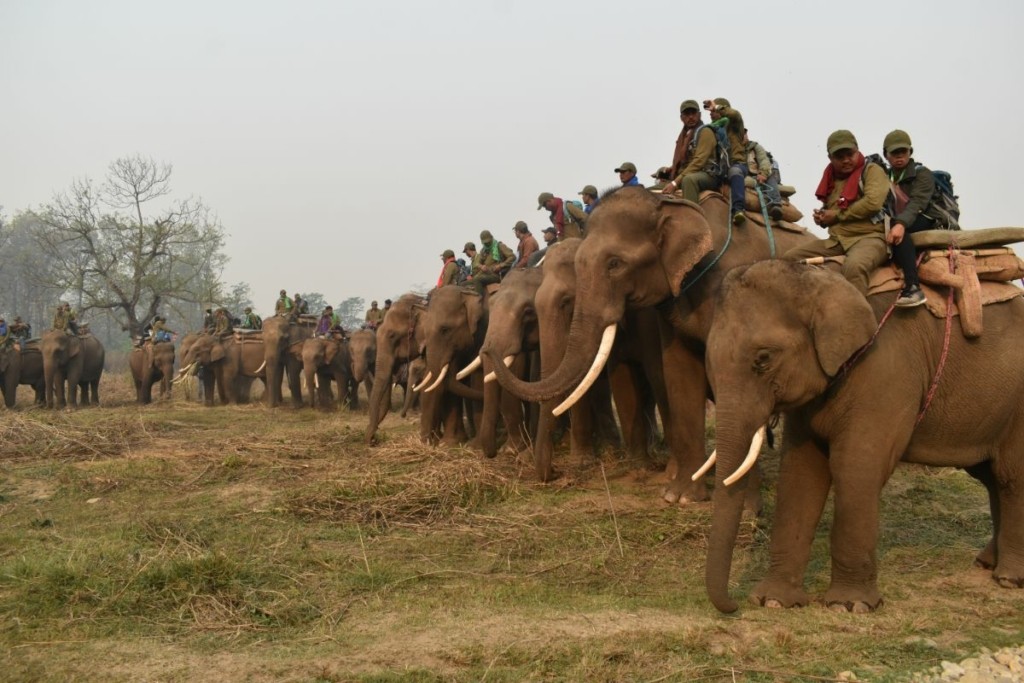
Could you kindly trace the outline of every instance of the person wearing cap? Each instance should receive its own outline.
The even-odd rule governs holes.
[[[639,186],[640,184],[637,174],[636,166],[631,162],[623,162],[616,168],[613,170],[619,175],[619,179],[623,187],[632,186]]]
[[[531,233],[527,225],[524,221],[518,221],[514,227],[514,232],[519,241],[517,248],[517,254],[514,266],[517,269],[525,269],[528,265],[528,260],[530,256],[539,250],[539,246],[535,238]]]
[[[375,330],[379,324],[383,321],[384,315],[383,311],[378,306],[378,302],[375,300],[371,302],[371,306],[365,315],[365,326]]]
[[[384,306],[382,310],[385,316],[385,318],[387,314],[391,308],[392,304],[392,300],[390,299],[385,299]]]
[[[299,293],[295,293],[293,300],[293,315],[301,315],[308,314],[308,303],[306,300],[302,299]]]
[[[598,192],[595,186],[591,185],[586,185],[578,194],[580,195],[584,205],[583,211],[587,217],[597,205],[599,201]]]
[[[780,180],[778,170],[774,165],[770,154],[757,142],[749,139],[748,131],[744,129],[743,139],[745,144],[746,154],[746,169],[749,176],[754,177],[763,194],[769,216],[775,220],[780,220],[782,216],[781,198],[778,187]]]
[[[259,330],[262,326],[262,320],[259,315],[253,312],[251,306],[245,306],[244,313],[239,328],[246,331]]]
[[[694,134],[701,125],[701,109],[696,100],[689,99],[683,101],[680,106],[680,116],[683,126],[676,141],[671,165],[660,168],[651,176],[660,181],[676,179],[687,165],[693,145]]]
[[[459,269],[455,259],[455,255],[453,250],[447,248],[440,256],[443,266],[436,285],[437,288],[453,284],[457,284]]]
[[[846,254],[841,273],[866,296],[871,272],[888,261],[883,209],[889,195],[889,180],[885,171],[879,164],[867,163],[853,134],[847,130],[836,130],[827,139],[827,149],[830,162],[826,168],[815,194],[822,201],[823,207],[815,210],[813,216],[816,224],[827,229],[829,237],[816,240],[788,251],[783,257],[789,260],[800,260],[817,256],[831,257]]]
[[[892,250],[893,260],[904,273],[904,288],[894,304],[901,307],[913,307],[926,303],[926,298],[921,289],[916,266],[916,250],[908,234],[934,228],[936,220],[928,214],[935,191],[934,177],[930,169],[912,159],[913,147],[909,134],[902,130],[896,129],[887,134],[883,143],[883,153],[890,167],[889,176],[893,189],[893,200],[891,210],[893,216],[887,240]]]
[[[10,332],[13,338],[18,342],[19,348],[23,350],[25,342],[31,339],[31,326],[28,322],[23,322],[20,316],[16,316],[10,326]]]
[[[331,332],[338,329],[344,335],[340,322],[340,318],[334,312],[332,306],[327,305],[323,310],[318,322],[315,332],[315,336],[323,337],[330,336]]]
[[[203,332],[212,333],[216,325],[215,317],[212,308],[208,308],[204,310],[203,327]]]
[[[557,242],[557,234],[554,227],[549,226],[543,230],[542,236],[545,242],[545,246],[532,254],[528,260],[527,267],[535,267],[541,262],[549,247]]]
[[[275,316],[285,316],[290,315],[293,307],[293,301],[287,297],[286,289],[282,289],[279,294],[279,298],[275,303]]]
[[[469,260],[468,268],[469,270],[469,275],[467,279],[472,279],[479,274],[479,261],[481,257],[476,248],[475,243],[471,242],[467,242],[464,246],[463,253]]]
[[[739,225],[745,222],[745,178],[747,174],[747,152],[744,137],[745,126],[742,115],[738,110],[734,109],[726,98],[716,98],[712,100],[704,100],[704,107],[710,114],[713,126],[724,126],[729,144],[729,166],[727,177],[730,189],[731,211],[734,225]]]
[[[221,307],[216,310],[214,315],[215,323],[213,334],[219,337],[223,338],[229,335],[233,334],[233,328],[230,316],[226,308]]]
[[[565,209],[565,203],[563,199],[555,196],[549,192],[543,192],[538,197],[538,210],[547,209],[559,240],[571,237],[583,237],[583,227],[578,218]]]
[[[477,291],[483,294],[487,285],[500,282],[501,278],[508,272],[515,260],[515,255],[507,245],[495,239],[489,230],[484,230],[480,233],[481,245],[479,257],[477,261],[477,268],[474,272],[472,282]]]

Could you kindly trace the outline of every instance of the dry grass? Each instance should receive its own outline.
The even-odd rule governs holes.
[[[981,490],[962,473],[911,468],[898,469],[883,501],[881,579],[887,605],[872,615],[835,614],[816,604],[802,610],[776,611],[745,607],[737,616],[720,617],[705,600],[702,581],[709,506],[678,508],[660,503],[661,475],[606,453],[600,460],[557,457],[565,476],[549,486],[534,481],[530,464],[505,454],[489,461],[469,450],[426,447],[415,438],[415,421],[387,417],[384,446],[369,449],[362,444],[365,415],[245,406],[208,409],[179,399],[138,408],[130,385],[113,377],[103,389],[104,408],[57,413],[37,410],[0,413],[0,669],[8,680],[310,681],[731,680],[758,681],[830,680],[847,668],[866,681],[904,681],[909,671],[1024,639],[1024,592],[1000,589],[970,561],[988,536],[987,507]],[[764,523],[745,525],[736,552],[733,592],[742,597],[765,570],[767,535]],[[818,595],[828,583],[828,519],[815,542],[807,586]]]

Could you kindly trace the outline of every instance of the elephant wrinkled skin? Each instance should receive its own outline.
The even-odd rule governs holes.
[[[105,355],[105,350],[97,338],[90,334],[83,336],[70,335],[60,330],[49,330],[41,336],[40,344],[43,366],[46,404],[48,408],[69,406],[75,407],[79,406],[78,389],[82,390],[81,405],[98,405],[98,385],[102,374]]]
[[[830,488],[834,491],[834,518],[831,535],[832,577],[823,601],[831,607],[861,612],[875,609],[883,600],[877,584],[880,492],[899,461],[963,469],[985,486],[989,495],[994,535],[977,559],[1003,587],[1024,586],[1024,404],[1019,400],[1024,387],[1024,298],[985,307],[983,336],[968,340],[955,331],[950,339],[945,367],[933,399],[917,424],[942,353],[945,323],[922,308],[895,311],[869,348],[846,370],[843,365],[870,340],[896,292],[865,298],[840,275],[818,268],[774,260],[731,271],[724,282],[707,345],[708,375],[716,396],[717,459],[712,530],[709,538],[706,577],[709,596],[718,609],[728,613],[738,607],[728,594],[729,574],[746,477],[728,487],[722,483],[745,456],[754,432],[777,412],[784,416],[784,433],[768,574],[753,590],[752,599],[763,605],[790,607],[808,603],[803,581],[815,534]]]

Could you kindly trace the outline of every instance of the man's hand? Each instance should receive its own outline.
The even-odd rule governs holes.
[[[703,108],[706,110],[711,111],[714,107],[713,101],[709,99],[703,101]]]
[[[838,222],[838,211],[833,209],[823,209],[816,212],[814,216],[817,224],[823,227],[828,227]]]
[[[891,245],[899,245],[903,241],[905,234],[905,226],[901,223],[896,223],[891,226],[890,231],[887,237],[887,242]]]

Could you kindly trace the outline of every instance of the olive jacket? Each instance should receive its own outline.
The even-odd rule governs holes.
[[[873,222],[874,218],[885,206],[890,190],[889,180],[884,169],[876,163],[866,163],[862,176],[863,188],[856,200],[844,209],[840,209],[839,200],[844,188],[844,183],[837,181],[825,202],[825,209],[839,209],[837,217],[838,221],[828,228],[829,235],[838,241],[846,252],[862,238],[870,236],[884,237],[884,225],[880,222]]]
[[[890,180],[905,196],[907,200],[905,205],[901,206],[902,202],[896,201],[893,224],[899,223],[907,227],[912,226],[920,214],[931,216],[929,210],[935,190],[935,184],[933,175],[930,170],[922,165],[916,164],[912,157],[907,168],[898,174],[890,170]]]

